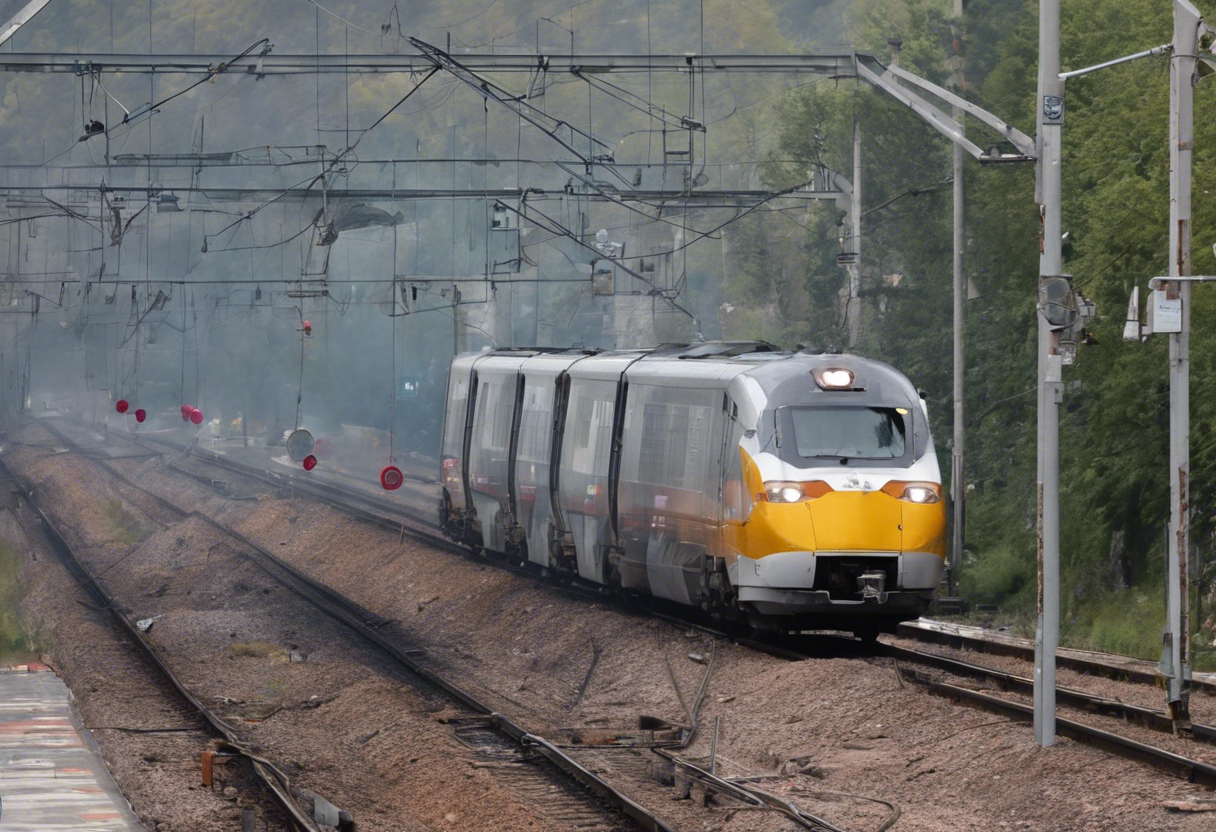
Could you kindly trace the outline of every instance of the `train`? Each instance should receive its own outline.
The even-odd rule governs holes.
[[[498,349],[456,356],[450,365],[441,448],[440,526],[452,540],[552,577],[695,607],[714,617],[769,631],[843,630],[867,639],[925,611],[942,579],[946,555],[946,504],[924,398],[907,378],[888,364],[854,355],[782,351],[764,342],[705,342],[634,350]]]

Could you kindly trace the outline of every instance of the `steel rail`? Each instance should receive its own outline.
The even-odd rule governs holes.
[[[927,621],[926,624],[941,625],[929,630],[913,621],[900,624],[898,635],[921,642],[942,644],[957,648],[1013,657],[1033,662],[1034,648],[1032,643],[1005,639],[998,640],[985,638],[956,629],[947,629],[941,622]],[[1121,680],[1157,685],[1159,678],[1155,665],[1113,664],[1102,660],[1103,654],[1062,648],[1057,653],[1057,666],[1088,674]],[[1191,686],[1216,694],[1216,677],[1210,678],[1196,673]],[[1111,653],[1112,659],[1127,658]]]
[[[288,576],[290,581],[261,564],[257,564],[298,595],[338,622],[346,626],[415,676],[477,714],[485,716],[497,730],[523,747],[534,750],[576,783],[593,793],[632,820],[645,832],[675,832],[669,825],[576,761],[557,746],[523,728],[447,678],[431,670],[411,655],[412,648],[404,648],[378,631],[392,622],[369,611],[331,587],[313,578],[236,531],[202,513],[184,511],[153,492],[134,483],[120,473],[110,470],[121,480],[170,508],[183,519],[197,518],[232,538]],[[67,445],[77,444],[45,421],[38,422]],[[95,458],[87,457],[108,469],[108,465]],[[291,582],[307,588],[302,590]]]
[[[655,749],[655,753],[663,757],[707,788],[729,796],[752,806],[772,809],[784,815],[802,827],[817,832],[844,832],[840,828],[825,820],[803,810],[786,800],[769,792],[720,777],[703,768],[664,749]]]
[[[1216,766],[1179,755],[1163,749],[1071,720],[1056,716],[1056,732],[1083,742],[1105,748],[1122,756],[1135,758],[1164,769],[1187,776],[1188,781],[1216,787]],[[987,709],[1011,715],[1024,720],[1032,720],[1035,713],[1032,706],[928,678],[922,673],[909,668],[900,668],[899,673],[902,678],[925,687],[933,693],[978,705]]]
[[[159,652],[123,613],[106,587],[77,556],[55,521],[35,500],[33,487],[13,472],[1,458],[0,471],[20,487],[28,504],[39,517],[48,542],[85,589],[106,607],[122,627],[144,650],[147,655],[178,692],[203,718],[234,752],[249,760],[252,772],[273,796],[295,828],[311,832],[319,832],[318,828],[295,802],[290,793],[290,779],[272,763],[249,749],[239,740],[236,729],[204,705],[181,681],[173,672]]]
[[[1175,723],[1164,711],[1145,707],[1057,685],[1057,700],[1072,707],[1138,722],[1152,729],[1168,733],[1179,733],[1205,743],[1216,743],[1216,727],[1199,723]],[[1005,689],[1029,695],[1033,693],[1033,679],[973,663],[894,645],[883,645],[883,652],[895,658],[927,665],[959,675],[987,678],[996,682]]]

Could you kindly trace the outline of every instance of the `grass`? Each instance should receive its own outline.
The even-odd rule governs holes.
[[[20,616],[19,605],[26,592],[22,571],[23,557],[8,541],[0,540],[0,662],[26,659],[38,655],[40,645],[36,636]]]
[[[253,642],[234,642],[228,646],[228,653],[234,657],[259,658],[266,658],[286,661],[288,657],[287,651],[279,645],[266,642],[257,641]]]
[[[136,519],[126,511],[120,500],[112,498],[106,501],[102,506],[103,512],[110,524],[114,541],[126,546],[133,546],[140,542],[145,536],[144,531]]]
[[[1155,662],[1160,659],[1165,618],[1164,592],[1160,585],[1149,581],[1125,590],[1105,593],[1085,599],[1065,600],[1061,613],[1060,646],[1124,655]],[[1011,564],[998,561],[978,575],[972,574],[973,599],[979,596],[981,604],[990,601],[1000,603],[1000,613],[981,615],[972,613],[960,620],[991,627],[1002,626],[1015,635],[1033,638],[1035,628],[1034,597],[1027,598],[1026,587]],[[1216,648],[1212,644],[1216,632],[1202,628],[1209,614],[1202,613],[1192,618],[1192,670],[1216,673]],[[1000,589],[1012,590],[1008,596],[1000,597]]]
[[[1019,609],[1034,605],[1037,588],[1034,563],[1013,544],[993,546],[982,559],[970,558],[964,564],[960,579],[960,590],[962,595],[976,603],[997,603],[1006,608]]]
[[[1159,587],[1135,587],[1124,591],[1106,594],[1092,600],[1077,603],[1065,614],[1062,629],[1063,642],[1069,646],[1131,656],[1149,660],[1159,660],[1161,651],[1161,636],[1165,623],[1164,594]]]

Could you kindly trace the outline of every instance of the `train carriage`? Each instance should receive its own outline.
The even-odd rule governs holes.
[[[779,352],[764,343],[714,343],[621,352],[501,350],[456,357],[451,368],[442,452],[443,485],[440,523],[450,536],[474,547],[588,582],[651,595],[773,629],[834,628],[870,633],[923,612],[941,578],[945,556],[945,505],[924,402],[906,377],[884,364],[854,356]]]

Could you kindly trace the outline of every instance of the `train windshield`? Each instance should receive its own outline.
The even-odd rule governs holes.
[[[780,409],[777,420],[780,455],[791,462],[827,458],[844,462],[854,460],[901,460],[907,453],[906,436],[910,421],[907,409],[874,407],[786,407]]]

